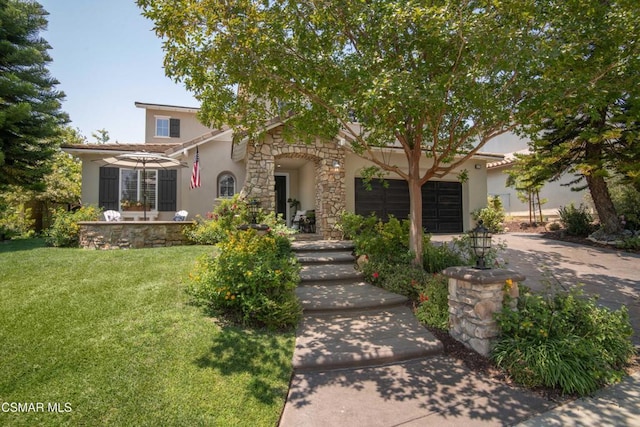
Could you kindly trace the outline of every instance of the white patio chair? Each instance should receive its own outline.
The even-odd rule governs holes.
[[[188,211],[184,210],[177,211],[173,218],[174,221],[184,221],[186,220],[188,215]]]
[[[106,222],[120,221],[121,219],[121,215],[119,211],[112,210],[108,210],[103,213]]]
[[[305,216],[306,212],[306,210],[298,210],[292,220],[292,227],[295,229],[300,230],[300,223],[301,219]]]

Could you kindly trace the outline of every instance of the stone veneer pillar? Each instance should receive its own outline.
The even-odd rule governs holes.
[[[524,280],[525,276],[509,270],[499,269],[480,270],[469,267],[451,267],[444,270],[443,274],[448,277],[449,305],[449,332],[451,336],[468,347],[487,357],[499,333],[499,328],[493,314],[502,310],[504,296],[507,292],[513,299],[511,306],[515,308],[519,294],[517,283]]]

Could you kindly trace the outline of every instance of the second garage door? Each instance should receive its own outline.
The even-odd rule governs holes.
[[[430,233],[458,233],[463,231],[462,212],[462,187],[460,182],[434,181],[429,181],[422,187],[423,209],[422,219],[424,229]],[[376,180],[371,182],[371,191],[366,188],[361,178],[355,178],[355,210],[357,214],[367,216],[373,213],[381,219],[387,220],[390,214],[399,219],[407,219],[409,214],[409,194],[407,181],[401,180],[386,180],[387,186]]]

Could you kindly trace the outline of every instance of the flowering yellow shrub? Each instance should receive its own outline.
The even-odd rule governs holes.
[[[231,232],[227,239],[217,244],[217,256],[200,258],[195,272],[191,273],[191,281],[188,291],[201,303],[207,305],[215,311],[248,325],[281,328],[295,326],[301,313],[301,307],[294,292],[299,280],[299,267],[291,250],[289,240],[285,237],[271,233],[261,236],[253,229]]]

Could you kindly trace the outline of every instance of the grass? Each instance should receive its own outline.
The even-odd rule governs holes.
[[[224,326],[205,316],[199,308],[189,305],[184,289],[193,261],[211,247],[196,246],[120,251],[93,251],[78,249],[47,248],[38,240],[24,240],[0,244],[0,403],[43,403],[45,411],[29,412],[0,411],[0,425],[31,426],[35,425],[212,426],[276,426],[287,393],[294,343],[294,332],[281,333]],[[60,412],[47,412],[50,403],[59,403]]]

